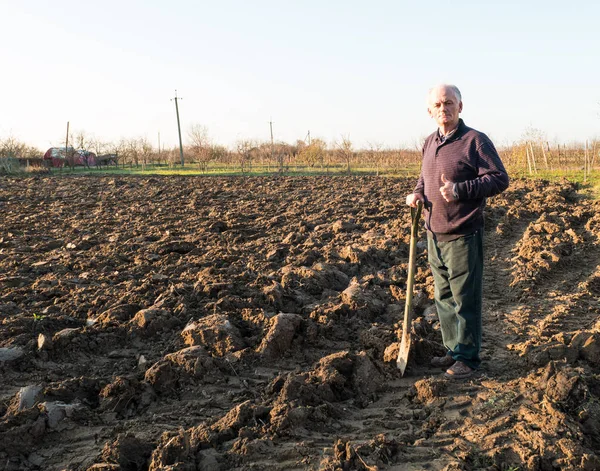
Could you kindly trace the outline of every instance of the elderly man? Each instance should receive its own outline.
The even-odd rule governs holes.
[[[428,136],[424,144],[421,173],[413,193],[406,196],[406,204],[415,207],[419,200],[424,204],[428,243],[428,257],[435,283],[435,302],[440,322],[443,342],[447,352],[446,356],[432,358],[432,366],[448,368],[444,376],[453,379],[466,379],[479,367],[482,329],[483,231],[484,220],[483,213],[486,198],[500,193],[508,187],[508,175],[492,142],[486,135],[467,126],[459,116],[463,108],[461,93],[455,85],[439,85],[430,90],[428,98],[428,112],[438,125],[438,130]]]

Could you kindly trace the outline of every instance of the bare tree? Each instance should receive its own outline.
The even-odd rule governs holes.
[[[252,140],[247,139],[243,139],[236,142],[238,160],[240,165],[241,172],[244,173],[252,168],[251,167],[253,158],[259,153],[258,148]]]
[[[289,163],[291,158],[297,154],[297,148],[284,142],[279,142],[274,145],[274,151],[276,158],[278,166],[278,172],[282,174],[285,170],[286,159],[287,157]]]
[[[379,142],[368,142],[368,148],[367,152],[368,158],[370,165],[375,164],[376,168],[376,175],[379,176],[380,167],[381,161],[383,157],[382,148],[383,150],[383,144]]]
[[[41,152],[36,148],[28,145],[12,136],[10,136],[0,141],[0,157],[5,158],[13,158],[17,159],[22,158],[28,158],[41,155]]]
[[[340,141],[336,141],[334,145],[336,150],[336,154],[346,165],[346,170],[349,175],[351,172],[351,161],[354,155],[353,146],[348,136],[342,136]]]
[[[93,150],[97,156],[107,152],[111,144],[102,140],[99,138],[94,137],[91,141],[90,143],[90,147],[88,148],[93,149]]]
[[[76,150],[77,158],[81,158],[81,160],[85,166],[89,168],[91,162],[93,157],[91,149],[93,149],[95,140],[93,136],[89,135],[86,131],[82,130],[78,130],[73,133],[71,142]]]
[[[130,138],[125,140],[124,144],[123,155],[125,159],[129,161],[130,165],[139,166],[140,158],[140,150],[138,144],[138,140],[134,138]]]
[[[0,173],[13,173],[17,171],[19,167],[19,162],[26,165],[30,164],[42,166],[43,162],[42,152],[38,149],[36,147],[30,146],[12,136],[7,137],[7,138],[0,140]]]
[[[11,136],[0,142],[0,174],[8,174],[15,173],[19,169],[18,157],[24,150],[25,145]]]
[[[152,145],[146,137],[142,137],[137,140],[138,151],[144,167],[149,163],[152,162],[152,157],[154,153],[154,149]]]
[[[198,124],[192,124],[188,132],[188,137],[191,143],[188,151],[191,155],[193,160],[197,162],[202,171],[207,171],[209,162],[213,159],[213,154],[211,151],[211,142],[209,138],[208,131],[205,126]]]
[[[304,140],[298,139],[295,145],[297,154],[299,155],[308,144]]]
[[[326,145],[324,141],[320,139],[313,139],[309,145],[305,145],[302,149],[299,154],[299,159],[303,162],[310,166],[311,168],[318,164],[320,164],[323,169],[324,160],[326,153]]]
[[[72,140],[73,146],[77,149],[86,150],[90,148],[93,142],[93,138],[87,134],[87,132],[83,130],[79,130],[74,132],[72,136]]]
[[[226,147],[221,145],[213,144],[210,148],[211,161],[216,162],[224,162],[229,156],[229,152]]]
[[[260,165],[264,168],[266,161],[268,172],[270,169],[271,163],[274,163],[273,159],[274,157],[274,145],[270,142],[263,142],[258,144],[255,153],[256,157],[260,159]]]
[[[544,132],[539,129],[529,126],[522,135],[521,139],[521,143],[525,145],[528,164],[531,173],[537,173],[537,168],[534,149],[541,150],[544,161],[546,170],[550,168],[544,148],[544,144],[547,140]]]

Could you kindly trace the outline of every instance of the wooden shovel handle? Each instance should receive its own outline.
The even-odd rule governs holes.
[[[412,307],[414,280],[414,276],[416,261],[416,245],[417,241],[419,220],[422,208],[422,204],[419,200],[416,208],[411,207],[411,230],[409,254],[409,263],[407,281],[405,309],[401,343],[397,361],[397,365],[403,376],[407,365],[411,342],[411,337],[410,333],[412,320]]]
[[[418,236],[419,220],[421,215],[422,207],[422,202],[418,200],[416,208],[411,207],[411,218],[412,222],[411,227],[411,232],[409,254],[409,263],[407,279],[406,298],[404,318],[405,326],[410,329],[410,322],[414,285],[414,277],[416,261],[416,245]]]

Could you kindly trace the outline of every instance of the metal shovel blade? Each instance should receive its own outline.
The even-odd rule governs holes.
[[[400,371],[401,376],[403,376],[407,365],[410,351],[411,341],[411,336],[409,331],[404,335],[405,326],[403,329],[403,333],[399,352],[397,360],[397,366]]]
[[[419,201],[416,209],[411,207],[411,217],[412,221],[409,254],[409,265],[407,278],[406,299],[401,343],[397,360],[397,366],[403,376],[408,362],[411,344],[412,307],[414,282],[414,278],[416,259],[416,247],[418,232],[418,226],[422,208],[421,202]]]

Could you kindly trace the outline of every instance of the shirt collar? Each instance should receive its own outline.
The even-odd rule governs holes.
[[[463,124],[462,119],[459,119],[459,122],[457,126],[451,131],[446,135],[442,134],[439,128],[437,132],[438,136],[437,135],[438,139],[441,143],[443,143],[454,135],[458,131],[462,124]]]

